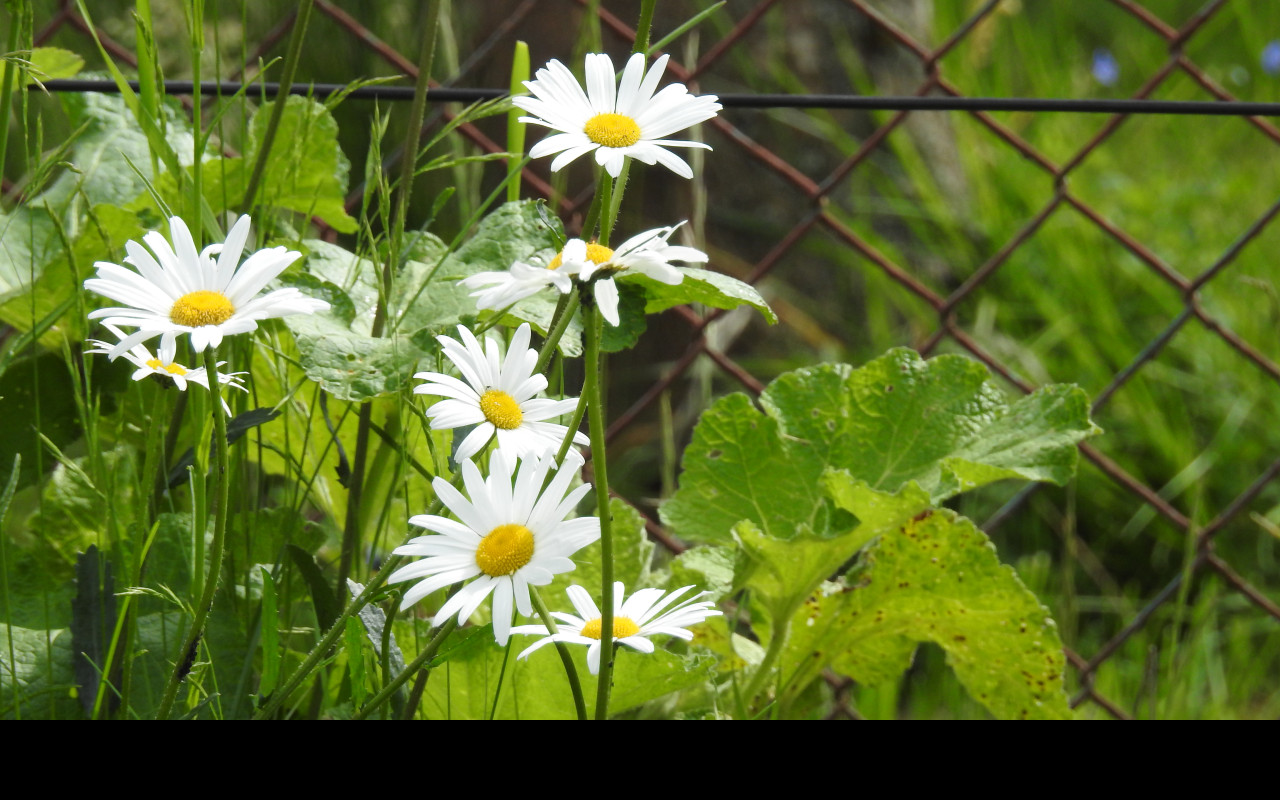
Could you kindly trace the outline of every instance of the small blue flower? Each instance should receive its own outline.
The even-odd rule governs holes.
[[[1116,60],[1110,51],[1105,48],[1096,48],[1093,54],[1092,76],[1103,86],[1111,87],[1115,85],[1119,79],[1120,69]]]
[[[1274,76],[1280,75],[1280,40],[1271,40],[1263,49],[1261,55],[1261,65],[1263,70],[1268,74]]]

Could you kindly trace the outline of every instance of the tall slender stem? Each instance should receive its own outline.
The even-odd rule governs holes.
[[[604,394],[601,387],[602,359],[600,347],[602,319],[595,302],[592,285],[582,288],[585,336],[585,365],[586,375],[583,391],[589,410],[589,426],[593,471],[601,534],[601,660],[597,690],[596,719],[607,719],[608,706],[612,675],[613,649],[613,555],[612,524],[606,464]]]
[[[204,358],[211,396],[211,412],[213,416],[215,458],[214,477],[216,497],[214,534],[208,575],[188,633],[177,655],[177,659],[155,718],[164,720],[169,717],[180,683],[190,668],[190,661],[200,638],[214,599],[224,553],[229,500],[228,446],[226,430],[226,416],[222,406],[221,385],[218,379],[216,355],[213,348],[205,348]],[[204,564],[196,564],[194,569],[201,570]],[[197,536],[203,536],[203,531],[198,531]]]
[[[560,641],[554,643],[565,668],[578,719],[587,720],[587,711],[580,681],[575,665],[566,645]],[[558,633],[558,628],[545,603],[535,588],[531,587],[530,596],[536,612],[543,621],[550,636]]]
[[[307,26],[315,0],[301,0],[291,36],[282,72],[280,85],[286,88],[286,93],[278,96],[270,117],[261,147],[258,153],[242,205],[246,213],[252,213],[258,187],[266,167],[274,139],[279,128],[288,99],[287,88],[292,86],[300,56]]]
[[[648,53],[653,18],[657,0],[643,0],[639,20],[637,26],[633,53]]]
[[[334,645],[345,630],[346,620],[368,605],[375,593],[381,589],[387,579],[404,561],[404,557],[392,555],[365,586],[364,590],[345,607],[328,631],[306,657],[303,662],[281,685],[272,695],[266,706],[255,715],[254,719],[268,719],[311,673]],[[437,514],[443,507],[443,502],[437,497],[428,508],[427,514]],[[462,474],[459,470],[450,483],[457,489],[462,483]],[[405,539],[412,538],[414,533]]]
[[[371,337],[383,336],[388,313],[387,309],[396,265],[399,259],[413,181],[416,170],[417,154],[424,119],[442,0],[428,0],[427,17],[420,54],[415,92],[401,157],[402,173],[398,184],[388,257],[384,263],[380,288],[371,329]],[[358,416],[356,445],[351,474],[337,585],[340,591],[351,573],[359,532],[359,511],[366,479],[365,472],[372,419],[372,406],[367,401],[361,408]]]
[[[419,656],[377,694],[358,712],[352,716],[352,720],[362,720],[393,696],[397,690],[434,657],[447,636],[457,627],[456,614],[442,624]]]
[[[579,301],[576,293],[571,291],[561,297],[554,313],[552,323],[533,372],[540,373],[544,371],[557,350],[559,342],[570,323],[577,308]]]

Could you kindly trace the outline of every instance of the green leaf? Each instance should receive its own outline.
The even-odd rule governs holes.
[[[429,719],[489,719],[503,661],[505,649],[495,644],[487,627],[480,629],[467,644],[434,671],[424,694],[423,707]],[[497,719],[575,719],[572,698],[562,662],[552,645],[543,648],[522,661],[514,656],[533,639],[518,635],[512,642],[513,649],[496,714]],[[708,655],[682,656],[659,649],[652,654],[641,654],[622,647],[615,662],[614,683],[609,709],[612,715],[620,714],[676,691],[701,685],[713,676],[716,660]],[[593,677],[586,671],[586,646],[568,646],[583,686],[589,717],[594,714],[595,697]]]
[[[1017,401],[1011,408],[982,365],[962,356],[944,355],[926,361],[909,349],[896,349],[856,370],[844,365],[824,365],[788,373],[775,380],[760,397],[766,412],[782,421],[783,432],[825,466],[847,469],[876,488],[894,492],[912,479],[929,492],[935,503],[965,490],[1006,477],[1062,483],[1074,473],[1077,456],[1075,443],[1099,431],[1088,419],[1088,400],[1082,390],[1068,385],[1049,386]]]
[[[527,261],[537,253],[551,259],[557,247],[555,233],[543,223],[538,213],[538,204],[532,201],[507,202],[481,220],[472,236],[454,252],[444,256],[448,246],[428,233],[416,237],[407,254],[409,259],[397,278],[397,287],[391,303],[391,316],[400,320],[397,330],[408,332],[426,329],[456,337],[453,326],[478,314],[470,290],[458,283],[461,279],[480,272],[505,271],[517,260]],[[511,328],[527,321],[534,330],[545,336],[549,329],[559,295],[553,288],[515,304],[500,321]],[[562,340],[560,347],[564,355],[575,356],[581,354],[581,327],[575,318]]]
[[[335,245],[318,240],[307,240],[303,243],[309,252],[305,264],[307,277],[290,277],[281,282],[310,292],[315,290],[317,280],[322,290],[317,295],[328,299],[333,307],[329,311],[285,317],[285,324],[294,334],[301,364],[309,378],[340,399],[359,402],[381,395],[398,392],[410,385],[409,381],[425,351],[409,336],[375,337],[369,335],[377,305],[378,287],[377,265]]]
[[[622,274],[621,284],[633,283],[643,287],[648,300],[644,312],[651,314],[660,312],[675,306],[694,302],[720,309],[733,309],[747,304],[761,312],[770,324],[777,324],[777,316],[754,287],[724,274],[696,268],[679,268],[684,277],[681,283],[674,286],[667,285],[641,274]]]
[[[357,223],[344,208],[350,164],[338,145],[338,125],[324,105],[305,97],[290,95],[285,106],[260,185],[258,202],[264,206],[281,208],[318,217],[340,233],[355,233]],[[269,120],[275,102],[262,104],[250,124],[250,136],[244,159],[240,160],[239,170],[242,176],[247,165],[255,163],[265,139]],[[229,194],[234,200],[244,196],[242,187],[239,194]]]
[[[32,50],[28,58],[29,63],[28,72],[29,84],[38,84],[46,80],[71,78],[84,68],[84,59],[77,54],[64,49],[51,47],[40,47]]]
[[[817,535],[803,528],[792,538],[783,540],[766,535],[751,522],[744,520],[734,527],[734,534],[740,543],[739,558],[734,577],[735,588],[750,590],[753,599],[767,610],[773,621],[789,618],[805,598],[821,583],[836,572],[846,560],[852,557],[865,541],[857,530],[836,537]]]
[[[668,589],[674,589],[693,584],[700,590],[709,591],[711,600],[717,600],[731,593],[733,588],[734,568],[736,555],[732,548],[724,547],[698,546],[685,551],[674,558],[669,566],[670,578],[667,584]]]
[[[923,495],[915,486],[895,495],[875,491],[847,475],[830,475],[827,483],[837,490],[837,502],[861,519],[873,519],[886,529],[866,548],[857,565],[839,584],[826,583],[791,617],[791,635],[780,663],[787,696],[794,697],[827,666],[866,684],[876,684],[897,676],[908,666],[916,643],[930,640],[946,651],[948,661],[969,693],[1000,718],[1070,718],[1062,681],[1065,662],[1062,644],[1048,611],[1021,582],[1011,567],[1001,564],[989,539],[970,521],[949,510],[921,507]]]
[[[82,713],[76,700],[75,680],[72,670],[72,654],[71,633],[68,629],[38,630],[0,624],[0,719],[51,719],[81,718]],[[11,649],[14,657],[10,662]]]
[[[661,508],[662,519],[681,538],[693,542],[729,543],[734,526],[741,520],[749,520],[765,533],[778,538],[791,538],[802,524],[816,530],[816,518],[824,499],[817,483],[822,465],[781,437],[778,422],[756,410],[747,396],[735,393],[719,400],[703,413],[682,459],[684,470],[677,493]]]
[[[734,524],[746,518],[771,537],[791,538],[802,525],[818,533],[837,523],[818,483],[825,469],[843,469],[875,488],[893,492],[912,480],[928,491],[933,503],[996,479],[1011,478],[1063,482],[1073,473],[1077,457],[1075,443],[1099,430],[1089,421],[1085,393],[1072,386],[1050,386],[1009,405],[980,364],[959,356],[941,356],[926,362],[910,350],[898,349],[857,369],[836,363],[782,374],[761,395],[762,414],[741,394],[723,398],[704,413],[684,456],[680,489],[662,509],[662,517],[684,540],[725,543]]]
[[[0,303],[23,297],[29,288],[42,273],[46,263],[54,258],[59,244],[54,222],[46,210],[28,204],[17,207],[7,214],[0,212]],[[33,314],[28,306],[20,319],[25,320],[24,329],[31,325]]]
[[[618,282],[620,324],[616,327],[605,322],[601,339],[601,349],[605,352],[619,352],[634,347],[645,330],[647,323],[645,312],[646,299],[644,291],[640,287]]]
[[[406,335],[388,338],[364,336],[336,327],[325,330],[323,323],[312,324],[308,322],[290,324],[297,329],[311,327],[311,333],[294,332],[302,364],[308,377],[339,399],[360,402],[385,394],[397,393],[412,386],[411,377],[417,370],[417,364],[427,353]]]
[[[101,205],[126,206],[147,190],[144,179],[154,181],[158,177],[152,172],[149,144],[123,99],[118,96],[98,93],[64,93],[58,96],[73,126],[84,128],[74,142],[69,159],[75,170],[62,173],[46,191],[32,202],[48,205],[63,216],[68,236],[73,239],[81,235],[85,210]],[[167,97],[161,108],[164,118],[165,139],[186,167],[190,165],[194,148],[190,124],[176,99]]]

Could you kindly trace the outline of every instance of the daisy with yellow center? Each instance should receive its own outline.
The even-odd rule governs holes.
[[[644,275],[663,284],[679,285],[685,275],[670,262],[703,263],[709,260],[707,254],[694,248],[668,244],[669,238],[682,224],[650,230],[629,239],[613,250],[598,244],[572,240],[566,244],[559,258],[562,262],[560,269],[584,282],[589,281],[595,276],[594,294],[597,305],[603,317],[614,327],[620,323],[618,311],[619,293],[614,278],[624,279],[631,275]]]
[[[513,104],[534,116],[520,117],[520,121],[544,126],[560,132],[542,139],[529,151],[532,158],[558,154],[550,166],[554,173],[582,155],[595,151],[595,159],[612,177],[618,177],[625,159],[630,157],[651,165],[659,162],[683,178],[693,178],[689,165],[665,148],[678,147],[711,149],[700,142],[666,139],[669,135],[714,117],[721,107],[714,95],[692,96],[683,84],[670,84],[655,94],[669,56],[661,56],[646,73],[643,54],[632,55],[616,87],[612,60],[605,54],[587,54],[585,63],[586,93],[566,66],[554,59],[537,72],[534,80],[523,83],[534,96],[513,98]]]
[[[591,487],[588,483],[567,491],[574,474],[581,465],[581,457],[574,454],[564,467],[556,471],[552,457],[517,461],[500,450],[491,458],[489,478],[483,478],[472,460],[462,461],[461,469],[468,498],[440,477],[432,482],[437,496],[458,521],[435,515],[412,516],[409,523],[435,533],[417,538],[393,551],[399,555],[424,557],[393,572],[388,583],[419,581],[406,591],[399,608],[405,610],[435,590],[463,581],[471,581],[447,600],[434,617],[437,624],[456,614],[459,622],[465,622],[492,593],[492,623],[498,645],[507,644],[514,611],[530,617],[533,613],[528,587],[549,584],[555,575],[575,568],[569,557],[601,536],[597,517],[565,519]]]
[[[113,347],[109,355],[114,359],[137,344],[161,334],[168,343],[181,334],[189,333],[194,352],[219,345],[224,336],[253,331],[261,319],[327,310],[329,303],[305,296],[295,288],[279,289],[260,296],[261,290],[302,254],[281,247],[259,250],[239,264],[250,230],[250,218],[245,214],[233,225],[224,244],[212,244],[197,253],[193,237],[181,217],[170,218],[171,244],[155,230],[143,237],[151,252],[135,241],[126,242],[127,262],[138,271],[108,262],[96,262],[97,277],[85,281],[85,288],[128,306],[105,308],[90,312],[89,319],[101,318],[112,325],[138,329]]]
[[[686,598],[673,607],[667,608],[693,587],[685,586],[668,594],[659,589],[650,588],[639,590],[624,601],[624,585],[618,581],[614,586],[613,640],[640,652],[652,653],[655,647],[649,637],[660,634],[691,640],[694,634],[686,628],[720,614],[711,601],[698,601],[707,591]],[[588,645],[587,662],[591,674],[598,674],[601,654],[602,615],[589,593],[580,586],[572,585],[566,591],[579,616],[561,612],[550,612],[559,623],[557,634],[550,635],[544,625],[517,626],[510,633],[541,635],[545,637],[524,650],[518,657],[522,659],[549,643],[558,642]]]
[[[133,381],[142,381],[153,375],[169,380],[180,390],[186,391],[188,383],[194,383],[209,389],[208,376],[204,367],[188,368],[176,362],[175,344],[172,339],[162,339],[161,348],[154,354],[143,344],[136,344],[121,354],[137,368],[131,376]],[[227,373],[219,371],[218,380],[221,385],[233,387],[242,391],[247,391],[240,376],[247,373]],[[86,354],[110,354],[118,344],[90,338],[87,343],[95,347],[85,350]],[[126,333],[113,325],[106,325],[118,342],[127,339]],[[225,412],[230,415],[230,408],[224,399],[222,404]],[[219,368],[227,362],[217,362]]]
[[[504,359],[496,339],[487,336],[484,347],[464,326],[457,327],[462,341],[445,336],[436,337],[446,356],[457,368],[463,380],[435,372],[420,372],[414,377],[430,382],[414,388],[416,394],[434,395],[445,398],[428,409],[432,430],[476,426],[457,447],[455,457],[459,461],[473,457],[496,435],[499,449],[521,458],[557,452],[568,431],[568,427],[544,421],[572,412],[578,403],[576,398],[556,400],[534,398],[548,386],[547,377],[533,372],[539,353],[529,348],[531,333],[529,324],[522,324],[515,333]],[[590,443],[585,434],[576,431],[573,442],[582,446]]]

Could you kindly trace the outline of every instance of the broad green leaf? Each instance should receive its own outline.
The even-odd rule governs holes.
[[[766,535],[751,522],[744,520],[734,527],[734,534],[739,542],[739,556],[734,577],[735,588],[744,588],[751,592],[753,601],[760,603],[774,621],[788,618],[815,587],[834,574],[866,542],[859,531],[854,531],[835,536],[818,536],[802,528],[793,538],[780,539]]]
[[[71,78],[84,68],[84,59],[77,54],[64,49],[51,47],[39,47],[32,50],[29,56],[28,78],[31,84],[38,84],[48,80]]]
[[[515,261],[529,259],[537,253],[549,258],[554,254],[556,239],[539,216],[536,203],[531,200],[505,203],[482,219],[473,235],[454,252],[445,256],[447,245],[429,234],[418,235],[409,247],[407,264],[397,277],[390,315],[400,320],[398,330],[406,333],[425,329],[457,337],[454,327],[460,322],[476,317],[478,313],[470,290],[458,283],[461,279],[480,272],[508,270]],[[515,304],[501,322],[511,327],[527,321],[534,330],[544,335],[548,332],[559,295],[553,288]],[[561,341],[561,351],[570,356],[581,354],[581,328],[575,319]]]
[[[42,195],[32,201],[37,205],[47,204],[62,215],[68,236],[73,239],[77,238],[86,224],[83,220],[85,209],[102,205],[125,206],[146,192],[144,178],[155,181],[148,143],[123,99],[115,95],[92,93],[64,93],[59,96],[73,126],[84,126],[84,130],[74,141],[69,160],[76,170],[62,173]],[[190,166],[194,155],[194,143],[189,122],[176,99],[167,98],[161,109],[164,116],[165,138],[184,166]]]
[[[0,624],[0,719],[77,719],[83,716],[76,699],[75,680],[72,670],[72,654],[71,633],[66,629],[38,630]]]
[[[380,395],[398,392],[409,386],[419,360],[427,354],[415,339],[402,335],[387,337],[371,337],[373,317],[377,306],[378,286],[377,265],[335,245],[318,240],[305,240],[304,245],[309,252],[305,264],[305,277],[289,277],[281,281],[329,300],[333,308],[324,312],[286,317],[284,322],[294,335],[300,362],[308,377],[339,399],[360,402]]]
[[[336,327],[326,330],[319,324],[309,333],[295,332],[295,339],[307,376],[339,399],[358,402],[386,394],[397,393],[414,385],[410,377],[416,372],[418,361],[426,355],[409,337],[399,336],[389,338],[362,336]],[[306,321],[290,327],[310,327]]]
[[[53,220],[45,209],[26,204],[18,207],[6,214],[0,212],[0,303],[6,303],[16,298],[22,298],[42,273],[46,263],[56,257],[59,242]],[[20,319],[26,322],[22,329],[30,328],[34,316],[28,307]]]
[[[674,589],[693,584],[701,591],[709,591],[711,600],[718,600],[732,592],[736,554],[732,548],[724,547],[698,546],[685,551],[674,558],[669,567],[670,578],[667,584],[668,589]]]
[[[474,647],[440,665],[431,675],[424,695],[423,706],[429,719],[489,719],[505,652],[488,635]],[[521,661],[516,655],[536,639],[519,635],[512,638],[512,649],[496,715],[497,719],[574,719],[574,708],[565,671],[555,647],[548,645]],[[615,661],[614,684],[609,707],[611,714],[620,714],[675,691],[700,685],[714,674],[715,658],[705,655],[681,656],[662,650],[660,641],[658,651],[645,655],[622,647]],[[586,668],[586,647],[569,645],[583,689],[589,716],[595,713],[595,681]]]
[[[1072,386],[1049,386],[1009,406],[980,364],[959,356],[942,356],[926,361],[911,351],[899,348],[857,370],[847,365],[824,365],[786,373],[773,382],[760,397],[763,414],[743,395],[724,397],[703,414],[684,457],[680,489],[662,509],[663,519],[686,541],[724,542],[737,520],[749,519],[770,536],[789,539],[802,524],[821,534],[828,524],[830,510],[817,483],[826,469],[845,469],[877,490],[894,491],[913,480],[937,501],[1002,477],[1063,482],[1073,473],[1076,461],[1075,443],[1097,431],[1087,416],[1088,404],[1083,392]]]
[[[603,352],[619,352],[634,347],[645,330],[647,325],[645,313],[645,293],[640,287],[624,283],[618,283],[619,295],[619,326],[614,326],[604,321],[601,340],[601,348]]]
[[[1065,384],[1046,387],[1009,405],[982,365],[963,356],[945,355],[925,361],[909,349],[896,349],[856,370],[844,365],[822,365],[785,374],[773,382],[760,397],[766,412],[781,421],[782,431],[824,466],[846,469],[879,490],[894,491],[913,479],[937,502],[978,485],[1008,477],[1064,483],[1074,473],[1077,456],[1075,443],[1099,431],[1088,419],[1088,400],[1082,390]]]
[[[289,96],[264,171],[257,200],[260,204],[285,209],[318,217],[336,230],[345,233],[355,233],[358,224],[344,209],[350,163],[339,147],[337,123],[323,104],[302,96]],[[251,169],[264,142],[275,102],[262,104],[250,124],[250,138],[241,167]],[[238,202],[243,196],[243,190],[232,198]]]
[[[1048,611],[1021,582],[1011,567],[1001,564],[989,539],[970,521],[946,509],[921,508],[921,493],[913,487],[895,496],[876,491],[847,476],[832,475],[828,485],[844,484],[836,499],[858,518],[875,519],[887,528],[895,515],[900,523],[888,529],[866,548],[854,569],[838,584],[827,583],[810,596],[791,619],[790,636],[781,663],[785,695],[794,697],[827,666],[870,685],[900,674],[909,664],[915,642],[931,641],[943,648],[962,685],[994,714],[1002,718],[1070,718],[1062,680],[1065,663],[1062,644]]]
[[[641,274],[624,274],[622,281],[642,286],[648,299],[645,308],[646,314],[658,313],[674,306],[695,302],[718,309],[732,309],[745,305],[756,308],[770,324],[777,324],[777,316],[754,287],[724,274],[696,268],[681,268],[684,277],[681,283],[674,286],[667,285]]]
[[[741,520],[749,520],[765,533],[778,538],[792,538],[803,524],[814,530],[824,499],[817,482],[822,465],[781,437],[777,421],[760,413],[745,395],[733,394],[716,401],[702,415],[682,459],[684,470],[677,493],[660,509],[663,520],[679,537],[693,542],[730,543],[733,527]]]

